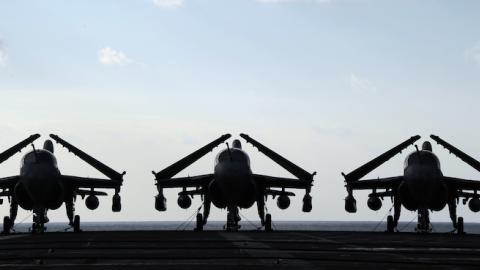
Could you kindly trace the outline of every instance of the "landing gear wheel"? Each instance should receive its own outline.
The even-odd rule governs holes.
[[[266,232],[270,232],[273,231],[272,228],[272,219],[271,214],[266,214],[265,219],[265,230]]]
[[[393,233],[394,231],[394,219],[392,215],[389,215],[387,218],[387,232],[389,233]]]
[[[3,223],[3,230],[2,234],[9,234],[11,229],[11,221],[9,216],[4,216]]]
[[[40,224],[34,223],[32,224],[32,228],[31,230],[32,234],[43,234],[46,230],[45,226],[43,225],[45,224]]]
[[[227,213],[227,218],[226,231],[231,232],[231,231],[235,231],[235,222],[233,214],[230,212]]]
[[[458,217],[457,226],[457,233],[460,235],[465,234],[464,229],[464,221],[463,217]]]
[[[79,215],[75,215],[73,223],[73,229],[75,233],[81,232],[80,227],[80,217]]]
[[[203,216],[200,212],[198,215],[197,213],[196,220],[196,226],[195,231],[203,231]]]

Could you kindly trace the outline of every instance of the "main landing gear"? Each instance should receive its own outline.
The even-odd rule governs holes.
[[[81,232],[80,225],[80,217],[79,215],[75,215],[73,223],[73,226],[72,226],[75,233],[77,233]]]
[[[266,214],[265,219],[265,230],[266,232],[270,232],[273,231],[272,226],[272,219],[271,214]]]
[[[464,221],[463,217],[458,217],[457,226],[457,234],[461,235],[465,234],[464,229]]]
[[[196,217],[196,226],[195,231],[203,231],[204,224],[203,215],[200,213],[198,213]]]
[[[387,232],[389,233],[393,233],[395,229],[394,219],[392,215],[389,215],[387,218]]]
[[[4,216],[3,223],[3,229],[2,234],[9,234],[11,231],[13,226],[11,225],[13,225],[9,216]]]
[[[10,208],[10,216],[5,216],[3,220],[3,229],[2,234],[10,234],[13,230],[14,232],[13,227],[17,216],[18,208],[18,203],[15,198],[12,198]]]

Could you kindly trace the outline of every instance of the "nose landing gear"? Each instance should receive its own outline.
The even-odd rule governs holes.
[[[429,213],[427,209],[419,209],[418,212],[418,223],[416,228],[415,229],[416,232],[423,233],[428,233],[432,231],[432,226],[429,219]]]
[[[227,222],[227,223],[225,226],[225,230],[229,232],[233,232],[238,231],[241,227],[238,223],[241,219],[239,215],[238,208],[239,207],[228,207]]]
[[[46,211],[35,211],[33,215],[33,222],[31,230],[32,234],[44,233],[46,230],[45,224],[49,222],[49,220],[47,216],[46,215]]]

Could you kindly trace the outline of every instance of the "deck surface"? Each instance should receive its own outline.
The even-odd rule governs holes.
[[[212,231],[203,232],[155,231],[138,231],[136,232],[113,232],[49,233],[38,235],[23,234],[6,236],[0,236],[0,269],[29,269],[36,267],[55,269],[233,269],[368,269],[418,269],[422,267],[441,269],[480,269],[480,235],[431,234],[399,233],[395,234],[354,232],[320,232],[304,231],[290,232],[286,231],[269,233],[261,232],[242,232],[232,233]]]

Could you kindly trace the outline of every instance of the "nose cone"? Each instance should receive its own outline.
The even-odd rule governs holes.
[[[21,183],[26,192],[34,206],[34,207],[50,209],[56,209],[62,205],[63,201],[63,190],[62,186],[58,183],[57,179],[57,175],[41,167],[43,166],[38,166],[37,168],[33,168],[26,174],[22,178]]]
[[[243,208],[249,208],[254,202],[255,189],[251,179],[251,174],[248,167],[241,163],[237,162],[224,162],[217,165],[215,171],[215,182],[223,196],[223,197],[228,199],[227,204],[239,206]]]
[[[440,179],[440,175],[436,174],[435,171],[431,171],[427,169],[417,169],[413,173],[406,175],[406,183],[409,191],[415,204],[419,207],[439,211],[445,207],[447,199],[447,189],[442,183]]]

